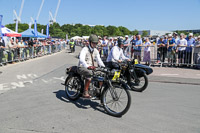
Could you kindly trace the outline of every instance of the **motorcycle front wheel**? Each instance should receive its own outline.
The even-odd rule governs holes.
[[[132,90],[138,92],[142,92],[147,88],[148,84],[148,78],[145,73],[142,77],[138,78],[139,79],[135,81],[135,79],[131,79],[130,85],[129,85],[131,89]]]
[[[109,114],[116,117],[120,117],[126,113],[129,109],[131,104],[131,97],[129,91],[124,87],[118,84],[115,84],[114,83],[113,88],[108,87],[103,90],[102,95],[102,101],[104,108],[108,114]]]

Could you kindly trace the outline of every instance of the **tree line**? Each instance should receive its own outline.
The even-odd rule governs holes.
[[[106,27],[106,26],[97,25],[93,27],[87,25],[77,24],[71,25],[73,24],[65,24],[61,26],[57,23],[53,23],[53,25],[50,25],[49,30],[50,37],[51,36],[56,37],[65,38],[67,34],[69,38],[73,37],[74,36],[88,36],[91,34],[95,34],[102,37],[105,36],[119,36],[132,35],[136,35],[139,33],[138,30],[131,31],[125,27],[121,26],[118,27],[109,25],[109,26]],[[20,33],[28,29],[29,27],[29,25],[25,23],[22,23],[18,24],[18,32]],[[37,29],[40,33],[43,28],[43,34],[46,34],[46,25],[38,24],[37,23]],[[4,25],[8,28],[15,31],[15,23],[11,24]],[[146,36],[148,32],[144,31],[142,36]],[[32,25],[31,28],[34,28],[34,25]]]

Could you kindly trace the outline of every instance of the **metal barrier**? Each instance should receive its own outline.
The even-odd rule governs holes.
[[[147,64],[151,66],[160,66],[160,67],[164,66],[185,67],[193,67],[200,68],[200,47],[185,47],[185,51],[183,47],[182,46],[183,50],[184,51],[181,51],[182,49],[178,49],[182,47],[176,47],[175,50],[169,51],[170,50],[166,47],[157,47],[157,44],[153,44],[155,45],[149,46],[148,52],[146,47],[145,46],[141,46],[140,45],[141,49],[140,51],[136,50],[133,50],[132,53],[132,58],[137,59],[139,63],[143,64]]]
[[[66,48],[66,44],[64,42],[61,46],[61,44],[57,44],[49,45],[51,44],[45,45],[35,45],[31,47],[26,46],[28,47],[19,48],[21,47],[13,48],[0,48],[0,66],[5,65],[8,63],[23,61],[33,58],[40,57],[49,54],[55,53],[61,51],[61,50]]]
[[[162,47],[156,48],[156,46],[154,46],[155,48],[155,52],[157,48],[157,62],[155,64],[162,66],[164,65],[168,66],[183,67],[197,67],[197,69],[200,65],[200,47],[176,47],[170,50],[166,47]]]

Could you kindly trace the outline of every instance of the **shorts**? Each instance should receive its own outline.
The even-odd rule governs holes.
[[[141,56],[141,51],[137,50],[134,50],[134,56]]]
[[[173,56],[175,56],[175,52],[173,51],[168,51],[168,58],[172,59],[176,57]]]
[[[84,78],[90,79],[91,78],[93,74],[92,70],[90,70],[84,67],[78,67],[77,73],[78,72],[81,76],[82,74]]]
[[[78,67],[78,71],[77,69],[78,74],[82,75],[83,77],[87,79],[91,79],[92,78],[94,74],[101,74],[102,76],[103,73],[99,71],[97,72],[93,72],[93,70],[90,70],[84,67]]]

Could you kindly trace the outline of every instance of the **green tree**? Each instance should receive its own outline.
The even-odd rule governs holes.
[[[144,30],[142,34],[142,37],[146,37],[148,34],[148,32]]]
[[[91,27],[87,25],[81,27],[81,31],[82,33],[81,32],[82,36],[89,36],[91,33]]]
[[[133,36],[134,35],[138,35],[139,33],[139,31],[135,29],[136,30],[132,31]]]
[[[129,31],[126,27],[120,26],[118,27],[120,31],[121,31],[123,36],[126,35],[130,35],[131,31],[130,33],[130,29]]]

